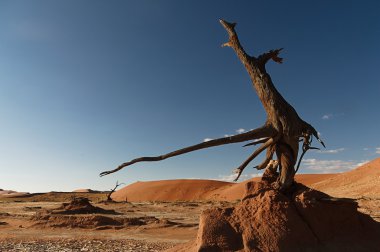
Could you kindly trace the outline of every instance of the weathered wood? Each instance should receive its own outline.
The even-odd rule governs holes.
[[[112,189],[111,190],[108,194],[107,197],[107,201],[112,201],[111,195],[115,192],[118,187],[124,184],[125,183],[121,183],[119,184],[117,180],[115,187]]]
[[[309,139],[313,135],[324,145],[318,135],[316,130],[312,126],[301,119],[294,108],[288,103],[275,87],[270,77],[265,68],[265,65],[270,59],[281,64],[283,59],[278,56],[282,49],[272,50],[257,57],[252,56],[247,54],[240,43],[238,36],[235,30],[236,23],[230,23],[221,19],[220,22],[227,32],[229,40],[221,46],[227,46],[232,48],[246,69],[248,73],[254,88],[267,114],[267,119],[266,124],[271,126],[276,130],[275,134],[278,140],[273,143],[274,147],[269,144],[266,159],[257,168],[262,169],[266,166],[273,155],[275,150],[279,162],[280,174],[278,182],[280,189],[285,190],[293,183],[295,172],[294,167],[297,160],[299,138]]]
[[[241,142],[272,136],[275,130],[269,125],[265,125],[261,127],[241,134],[232,136],[216,139],[201,143],[181,149],[163,155],[151,157],[142,157],[134,159],[128,162],[122,164],[113,170],[102,172],[99,176],[104,176],[118,171],[122,169],[127,166],[131,165],[138,162],[149,161],[160,161],[172,157],[184,154],[190,152],[206,148],[218,146],[228,144]]]
[[[256,57],[247,54],[240,43],[238,36],[235,30],[236,23],[230,23],[221,19],[220,22],[227,32],[229,40],[221,46],[231,47],[246,69],[256,92],[267,114],[267,119],[264,126],[245,133],[229,137],[221,138],[201,143],[171,152],[163,155],[151,157],[141,157],[122,164],[113,170],[103,172],[99,175],[102,176],[119,171],[125,167],[138,162],[149,161],[160,161],[165,159],[197,150],[227,144],[242,142],[256,139],[257,140],[244,146],[248,146],[263,143],[247,160],[235,170],[237,174],[237,180],[247,165],[264,150],[267,149],[266,157],[264,161],[255,168],[260,169],[264,169],[276,153],[280,174],[278,180],[278,189],[283,190],[288,189],[294,181],[295,169],[298,153],[299,141],[304,138],[304,145],[303,149],[310,149],[311,137],[314,135],[324,147],[324,144],[319,137],[317,132],[311,125],[300,118],[296,111],[284,98],[277,90],[265,68],[266,63],[271,60],[278,63],[282,63],[283,59],[278,55],[282,49],[271,50]]]
[[[258,165],[253,168],[256,168],[258,170],[265,169],[273,158],[273,156],[276,150],[276,145],[272,145],[267,148],[266,156],[264,160]]]
[[[273,145],[280,139],[280,135],[273,136],[275,137],[270,138],[257,149],[254,152],[248,159],[244,161],[244,163],[239,166],[235,171],[236,174],[237,172],[237,176],[235,179],[236,182],[239,178],[241,174],[248,164],[255,158],[263,151],[269,147]]]

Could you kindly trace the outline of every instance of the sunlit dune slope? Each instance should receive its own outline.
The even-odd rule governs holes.
[[[378,158],[361,166],[353,170],[346,172],[340,174],[336,176],[322,181],[318,183],[313,184],[312,187],[316,189],[337,197],[353,197],[353,198],[365,196],[370,197],[380,198],[380,158]]]
[[[232,184],[228,182],[209,180],[183,179],[179,179],[177,180],[165,180],[159,181],[137,182],[129,185],[119,190],[112,194],[112,198],[117,201],[183,201],[205,200],[209,198],[215,191],[222,187]]]
[[[185,201],[208,200],[217,200],[234,201],[243,197],[245,189],[245,184],[249,181],[259,181],[261,178],[255,178],[238,183],[234,183],[211,180],[202,180],[188,179],[170,180],[137,182],[127,186],[115,192],[112,196],[113,199],[117,201],[130,201],[134,202],[149,201]],[[336,174],[301,174],[296,176],[296,181],[308,185],[333,177]]]

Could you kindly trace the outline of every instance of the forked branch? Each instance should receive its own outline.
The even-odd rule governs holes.
[[[271,59],[275,62],[281,64],[283,60],[284,59],[278,56],[280,52],[283,48],[279,48],[281,49],[270,50],[269,52],[263,54],[258,57],[258,60],[260,64],[264,65]]]
[[[248,159],[243,162],[235,171],[236,174],[237,172],[237,176],[234,181],[237,181],[242,173],[243,171],[250,162],[255,158],[263,151],[269,147],[277,143],[281,136],[282,135],[278,134],[274,137],[270,138],[257,149],[254,152]]]

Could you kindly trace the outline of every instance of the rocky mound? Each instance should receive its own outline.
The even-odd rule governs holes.
[[[380,198],[380,158],[378,158],[361,166],[351,171],[345,172],[331,178],[312,185],[313,188],[320,190],[334,196],[341,197],[349,197],[356,198],[365,196],[375,198]]]
[[[68,228],[74,228],[95,229],[99,230],[104,229],[120,229],[132,226],[139,226],[151,224],[156,224],[161,222],[157,218],[148,216],[127,218],[110,216],[98,215],[80,215],[72,216],[74,215],[69,215],[43,214],[39,213],[32,217],[32,220],[35,221],[33,227],[37,227]]]
[[[35,222],[33,226],[42,227],[47,227],[84,228],[107,229],[113,228],[114,229],[119,229],[130,226],[138,226],[150,224],[160,225],[162,221],[152,216],[134,217],[131,218],[114,216],[120,214],[112,210],[108,210],[98,207],[92,205],[87,198],[75,198],[69,203],[64,203],[59,208],[51,210],[42,209],[35,214],[31,219]],[[106,216],[102,214],[108,214]]]
[[[242,202],[231,208],[216,208],[207,210],[201,214],[199,229],[196,240],[175,248],[169,251],[379,251],[380,225],[368,216],[357,211],[357,203],[349,199],[332,198],[326,194],[309,188],[301,184],[295,184],[294,190],[286,195],[274,189],[269,182],[249,182],[246,186],[246,195]]]

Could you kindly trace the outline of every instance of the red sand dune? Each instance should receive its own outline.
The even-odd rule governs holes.
[[[130,201],[134,202],[149,201],[183,201],[206,200],[218,200],[233,201],[243,198],[245,185],[250,181],[259,181],[260,177],[252,179],[238,183],[234,183],[211,180],[200,180],[188,179],[172,180],[137,182],[127,186],[115,192],[111,197],[116,201]],[[380,157],[366,164],[351,171],[337,174],[297,174],[295,180],[298,182],[337,197],[359,197],[363,196],[376,197],[380,197]]]
[[[315,189],[320,190],[324,192],[333,196],[340,197],[350,197],[354,198],[363,196],[370,197],[380,198],[380,158],[378,158],[357,168],[353,170],[339,174],[336,176],[312,185],[311,187]]]
[[[254,178],[249,180],[237,183],[226,182],[213,180],[202,180],[188,179],[170,180],[138,182],[129,185],[115,192],[111,197],[116,201],[129,201],[133,202],[150,201],[184,201],[207,200],[219,200],[232,201],[240,199],[244,196],[245,186],[249,181],[259,181],[261,178]],[[308,185],[336,176],[336,174],[301,174],[296,176],[296,181]]]
[[[309,186],[316,183],[332,178],[339,174],[335,173],[332,173],[334,174],[297,174],[295,177],[296,182],[302,183],[303,184]]]
[[[232,183],[227,182],[208,180],[180,179],[176,180],[165,180],[159,181],[137,182],[129,185],[119,190],[112,194],[112,198],[117,201],[130,201],[134,202],[143,201],[188,201],[208,199],[215,191],[224,186],[230,185]]]

